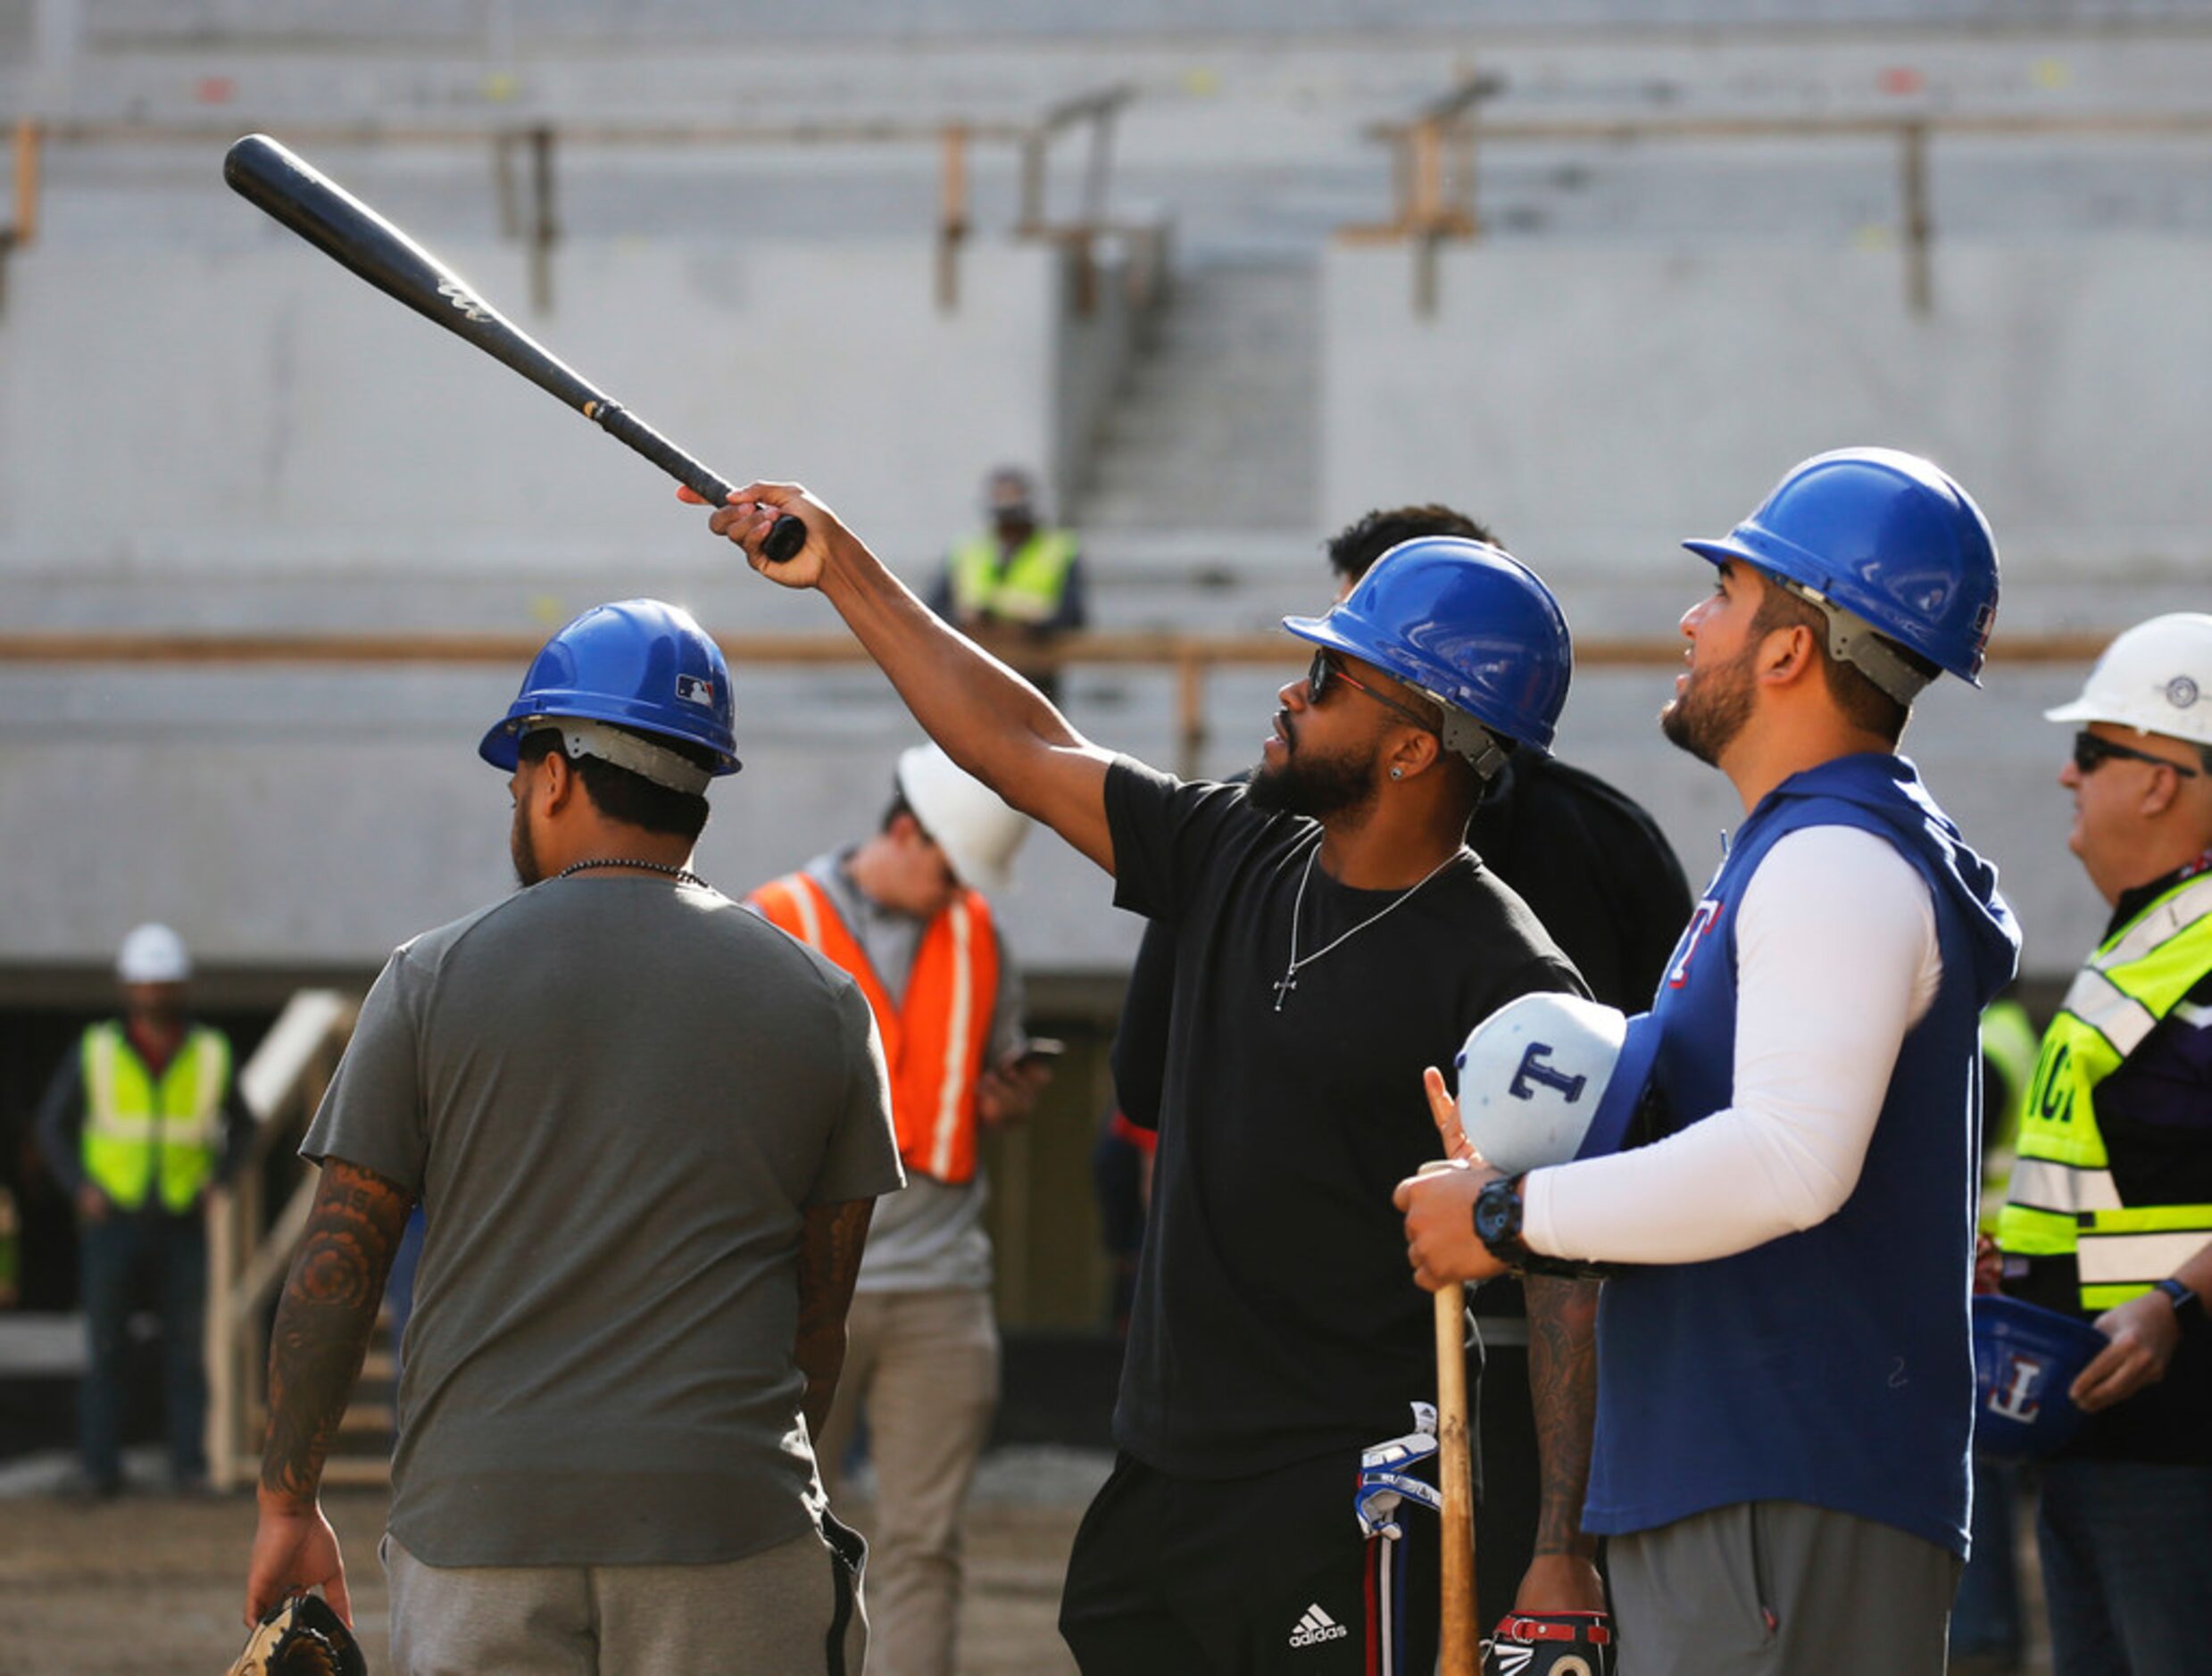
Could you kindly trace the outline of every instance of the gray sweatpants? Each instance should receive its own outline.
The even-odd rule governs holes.
[[[1726,1506],[1656,1529],[1609,1539],[1608,1548],[1610,1589],[1618,1632],[1621,1676],[1943,1676],[1950,1608],[1962,1563],[1948,1550],[1888,1525],[1796,1502],[1762,1501]]]
[[[382,1550],[389,1582],[392,1669],[401,1676],[473,1676],[494,1671],[532,1676],[596,1676],[597,1672],[711,1671],[787,1676],[831,1671],[827,1639],[836,1606],[836,1559],[821,1537],[811,1532],[735,1562],[703,1564],[438,1568],[417,1559],[387,1533]],[[855,1585],[843,1647],[842,1676],[861,1676],[868,1633]]]

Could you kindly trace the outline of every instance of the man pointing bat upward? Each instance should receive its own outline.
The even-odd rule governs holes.
[[[1997,553],[1988,526],[1964,490],[1925,459],[1859,448],[1804,461],[1727,537],[1686,543],[1714,566],[1715,591],[1683,616],[1687,666],[1660,718],[1667,737],[1728,776],[1746,811],[1676,950],[1649,1016],[1659,1138],[1636,1149],[1507,1176],[1477,1163],[1401,1185],[1410,1257],[1424,1285],[1477,1279],[1537,1258],[1617,1262],[1600,1304],[1599,1422],[1585,1523],[1608,1535],[1610,1577],[1626,1666],[1641,1676],[1942,1676],[1947,1615],[1967,1540],[1967,1465],[1975,1389],[1968,1307],[1980,1137],[1979,1013],[2015,970],[2018,938],[1994,878],[1896,749],[1914,697],[1942,671],[1975,682],[1997,603]]]
[[[794,485],[753,484],[711,519],[771,580],[826,594],[928,732],[957,763],[1115,876],[1118,905],[1176,924],[1178,948],[1152,1206],[1115,1421],[1119,1460],[1077,1534],[1063,1598],[1060,1628],[1085,1672],[1429,1671],[1436,1651],[1437,1526],[1412,1511],[1364,1536],[1351,1503],[1364,1447],[1415,1431],[1413,1406],[1435,1395],[1434,1311],[1407,1279],[1390,1188],[1438,1149],[1420,1078],[1425,1065],[1447,1062],[1471,1025],[1518,994],[1582,989],[1540,925],[1462,842],[1484,782],[1515,749],[1547,750],[1568,683],[1572,651],[1557,603],[1533,574],[1494,546],[1442,537],[1401,544],[1326,618],[1285,620],[1314,650],[1308,674],[1284,686],[1250,788],[1179,780],[1092,744],[1030,685],[934,617],[827,509]],[[1571,1527],[1540,1549],[1521,1604],[1561,1610],[1600,1606],[1598,1578]],[[1588,1390],[1587,1371],[1550,1361],[1532,1379],[1555,1433],[1574,1440],[1587,1421],[1563,1392]],[[1578,1443],[1547,1458],[1554,1505],[1574,1507],[1584,1467]],[[759,548],[779,513],[802,520],[808,539],[788,563],[765,561]]]

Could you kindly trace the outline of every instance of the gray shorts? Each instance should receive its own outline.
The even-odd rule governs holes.
[[[1619,1676],[1943,1676],[1949,1614],[1962,1562],[1947,1549],[1890,1526],[1799,1502],[1764,1501],[1732,1505],[1608,1541],[1609,1582],[1619,1636]]]
[[[821,1536],[811,1531],[762,1552],[721,1564],[441,1568],[420,1561],[387,1533],[381,1549],[389,1581],[392,1670],[401,1676],[472,1676],[493,1671],[548,1676],[595,1676],[595,1672],[705,1671],[861,1676],[868,1639],[856,1574],[841,1589],[839,1561]],[[842,1600],[848,1618],[835,1656],[828,1638]]]

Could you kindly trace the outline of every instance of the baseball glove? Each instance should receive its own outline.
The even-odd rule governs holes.
[[[287,1597],[264,1616],[226,1676],[368,1676],[368,1665],[355,1641],[335,1611],[318,1597],[303,1593]]]
[[[1609,1615],[1602,1612],[1509,1613],[1484,1644],[1483,1676],[1610,1676],[1614,1667],[1614,1639]]]

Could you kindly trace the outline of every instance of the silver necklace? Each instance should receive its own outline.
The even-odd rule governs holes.
[[[1283,975],[1273,986],[1276,991],[1275,1012],[1282,1012],[1287,993],[1297,987],[1296,975],[1362,931],[1391,914],[1455,861],[1462,852],[1457,850],[1437,864],[1429,873],[1380,909],[1315,951],[1301,958],[1298,951],[1302,906],[1321,845],[1318,840],[1309,858],[1294,902],[1289,960]]]
[[[706,881],[686,868],[643,859],[589,859],[577,861],[563,868],[554,877],[561,880],[582,870],[617,867],[639,868],[670,876],[679,882],[711,889]]]

